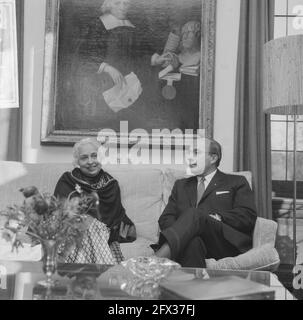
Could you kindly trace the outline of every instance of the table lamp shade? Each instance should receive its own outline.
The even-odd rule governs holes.
[[[297,251],[296,233],[297,205],[297,148],[296,144],[297,140],[297,115],[303,114],[303,35],[294,35],[275,39],[265,44],[264,49],[264,62],[263,79],[264,83],[263,108],[264,112],[269,114],[288,115],[293,115],[294,124],[293,139],[294,152],[293,161],[293,203],[292,208],[293,214],[292,218],[293,222],[293,262],[296,263]]]
[[[264,92],[263,109],[265,113],[284,115],[296,115],[303,114],[303,35],[296,35],[275,39],[265,44],[264,49]]]

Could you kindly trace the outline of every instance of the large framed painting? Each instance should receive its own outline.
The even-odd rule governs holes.
[[[41,139],[41,144],[72,144],[81,137],[97,135],[100,131],[119,136],[128,135],[135,130],[147,133],[149,137],[155,134],[161,134],[175,130],[184,134],[195,133],[200,129],[204,129],[207,136],[212,136],[213,128],[216,4],[215,0],[79,0],[47,0],[46,19],[44,73]]]

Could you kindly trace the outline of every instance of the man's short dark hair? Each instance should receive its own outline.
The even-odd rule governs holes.
[[[216,166],[219,167],[222,157],[222,150],[221,146],[218,142],[213,139],[207,138],[207,139],[209,142],[209,154],[217,155],[218,158],[216,162]]]

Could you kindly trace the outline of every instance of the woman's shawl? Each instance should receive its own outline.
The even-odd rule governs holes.
[[[110,236],[109,243],[114,241],[125,242],[133,242],[136,238],[134,231],[134,223],[129,219],[121,202],[121,195],[118,181],[106,172],[101,169],[98,175],[94,177],[89,177],[83,174],[79,168],[75,168],[72,172],[65,172],[61,177],[57,183],[54,193],[55,196],[61,198],[66,198],[73,192],[71,197],[80,196],[79,191],[88,194],[95,192],[99,195],[99,217],[96,211],[91,215],[98,219],[98,218],[110,228]],[[132,230],[131,234],[126,233],[121,237],[121,228],[125,227],[126,225],[128,230]]]

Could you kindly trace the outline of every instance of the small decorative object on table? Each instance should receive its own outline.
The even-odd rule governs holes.
[[[159,297],[160,291],[159,286],[161,279],[165,278],[173,271],[181,268],[180,264],[165,258],[161,258],[154,256],[148,257],[140,257],[132,258],[128,260],[121,263],[123,267],[132,272],[133,277],[124,281],[121,285],[121,289],[125,291],[130,295],[135,296],[146,299],[154,299]]]
[[[64,255],[76,245],[80,246],[85,232],[89,226],[89,216],[85,214],[88,212],[95,200],[93,196],[88,196],[82,195],[79,197],[69,198],[64,200],[60,200],[50,194],[44,193],[40,193],[36,187],[29,187],[20,190],[23,194],[25,199],[22,205],[16,205],[8,207],[5,211],[1,212],[0,215],[6,217],[4,236],[7,240],[12,241],[12,250],[18,250],[18,248],[23,246],[22,242],[30,240],[33,245],[40,242],[43,249],[43,270],[47,277],[46,281],[40,284],[51,288],[54,284],[52,277],[56,272],[58,259],[58,254]]]

